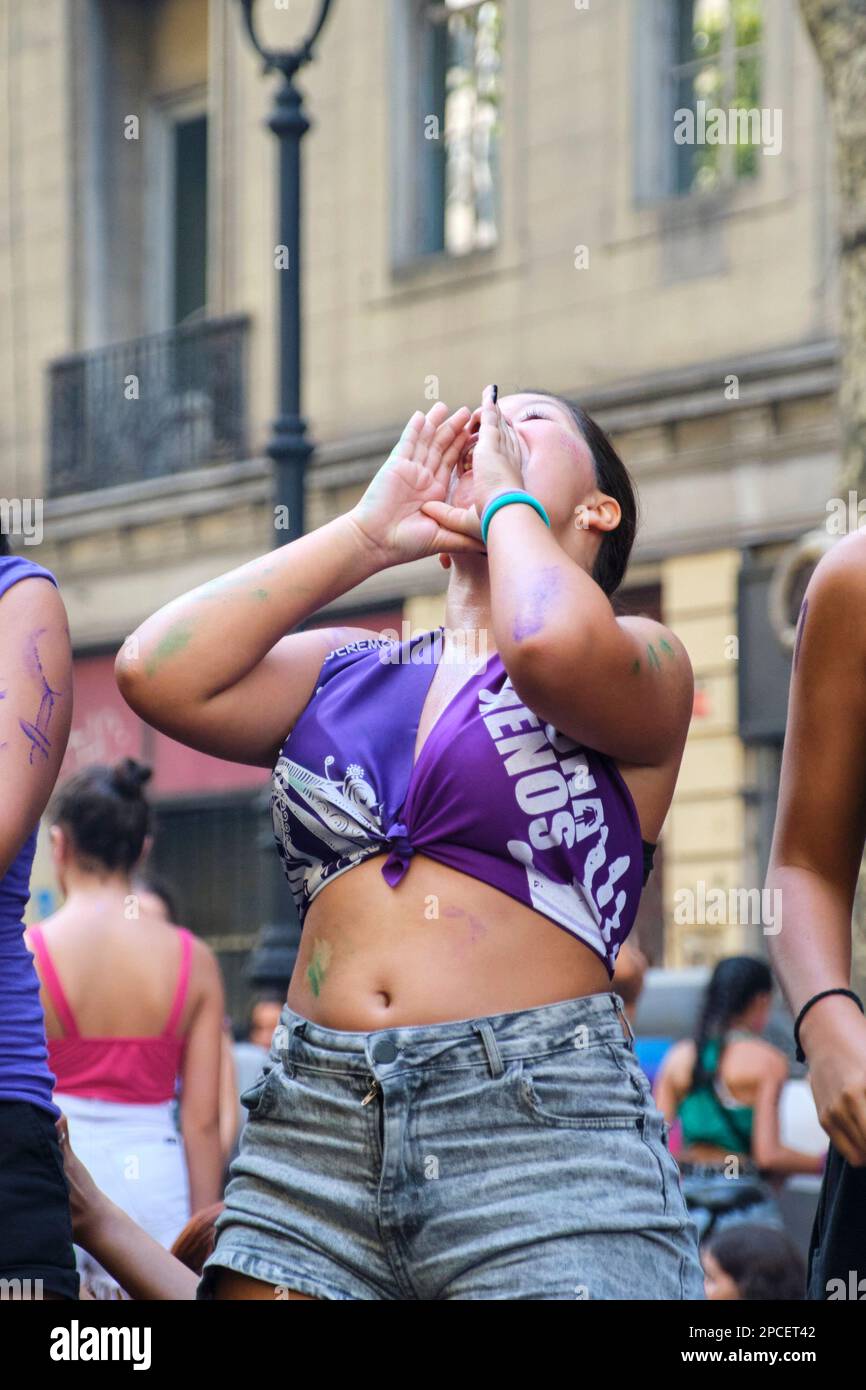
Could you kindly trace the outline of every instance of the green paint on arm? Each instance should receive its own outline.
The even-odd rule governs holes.
[[[313,994],[318,998],[325,980],[332,954],[331,946],[327,941],[319,940],[314,945],[310,963],[306,972],[307,979]]]
[[[185,648],[191,639],[192,629],[188,623],[182,622],[173,625],[157,645],[150,657],[146,660],[145,667],[147,676],[151,678],[165,661]]]
[[[661,639],[659,643],[661,650],[675,660],[676,654],[670,643],[665,639]]]
[[[248,596],[258,600],[269,598],[269,591],[261,587],[248,590],[242,585],[232,580],[231,576],[224,576],[211,581],[200,587],[194,596],[197,602],[219,598],[231,598],[241,596]]]
[[[639,674],[641,669],[641,663],[639,659],[635,659],[632,665],[632,670],[633,674]]]
[[[647,651],[649,659],[650,667],[657,670],[661,669],[661,664],[657,654],[652,644],[648,644]]]

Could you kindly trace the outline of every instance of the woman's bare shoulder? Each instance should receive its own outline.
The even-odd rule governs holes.
[[[827,602],[860,603],[866,598],[866,531],[857,531],[841,539],[824,554],[812,574],[806,592],[806,599],[813,605],[819,599],[823,607]]]
[[[734,1063],[750,1065],[770,1074],[787,1074],[789,1065],[784,1053],[775,1045],[760,1037],[738,1038],[731,1041],[726,1048],[726,1055]]]
[[[673,1080],[688,1080],[694,1068],[696,1053],[695,1041],[690,1038],[684,1038],[674,1043],[665,1055],[661,1066]]]

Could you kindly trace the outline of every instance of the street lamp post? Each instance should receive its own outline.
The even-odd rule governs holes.
[[[331,9],[332,0],[318,0],[318,10],[307,37],[295,50],[269,50],[260,42],[254,22],[254,0],[241,0],[245,25],[253,45],[264,61],[263,72],[278,71],[282,77],[267,124],[279,139],[279,180],[278,245],[287,249],[288,264],[280,268],[277,415],[273,422],[267,452],[273,463],[276,537],[282,545],[300,537],[304,530],[304,484],[306,468],[313,451],[301,410],[301,138],[311,126],[303,111],[302,94],[293,81],[299,70],[313,58],[313,49]],[[267,981],[285,987],[292,969],[300,930],[297,918],[293,925],[285,920],[285,882],[280,881],[281,892],[275,892],[274,921],[263,927],[257,948],[249,960],[248,982],[259,986]],[[273,838],[266,831],[262,836],[262,847],[273,856]]]
[[[241,0],[245,24],[252,44],[264,60],[263,72],[278,70],[283,76],[267,124],[279,139],[279,180],[278,245],[287,249],[288,264],[280,269],[278,376],[278,412],[273,424],[266,454],[273,460],[278,543],[288,543],[304,534],[304,483],[306,467],[313,452],[301,411],[301,193],[300,142],[310,125],[303,110],[302,94],[293,81],[300,68],[313,59],[313,49],[332,7],[332,0],[319,0],[318,12],[307,37],[293,50],[269,50],[260,42],[254,22],[254,0]]]

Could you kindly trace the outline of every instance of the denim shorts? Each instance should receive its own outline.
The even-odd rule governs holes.
[[[687,1213],[663,1121],[637,1059],[619,995],[602,993],[518,1012],[444,1023],[361,1032],[337,1031],[309,1022],[284,1005],[262,1075],[241,1098],[249,1113],[216,1226],[216,1248],[205,1264],[197,1298],[213,1298],[214,1275],[223,1267],[271,1285],[276,1299],[293,1290],[327,1300],[704,1299],[704,1289],[695,1229]]]

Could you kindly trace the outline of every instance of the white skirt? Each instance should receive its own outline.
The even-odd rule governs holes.
[[[153,1105],[123,1103],[72,1096],[56,1091],[53,1098],[67,1119],[71,1146],[100,1189],[158,1242],[169,1249],[189,1219],[189,1185],[182,1138],[175,1125],[175,1103],[171,1101]],[[82,1280],[97,1299],[118,1299],[126,1296],[115,1280],[86,1252],[75,1246],[76,1260]]]

